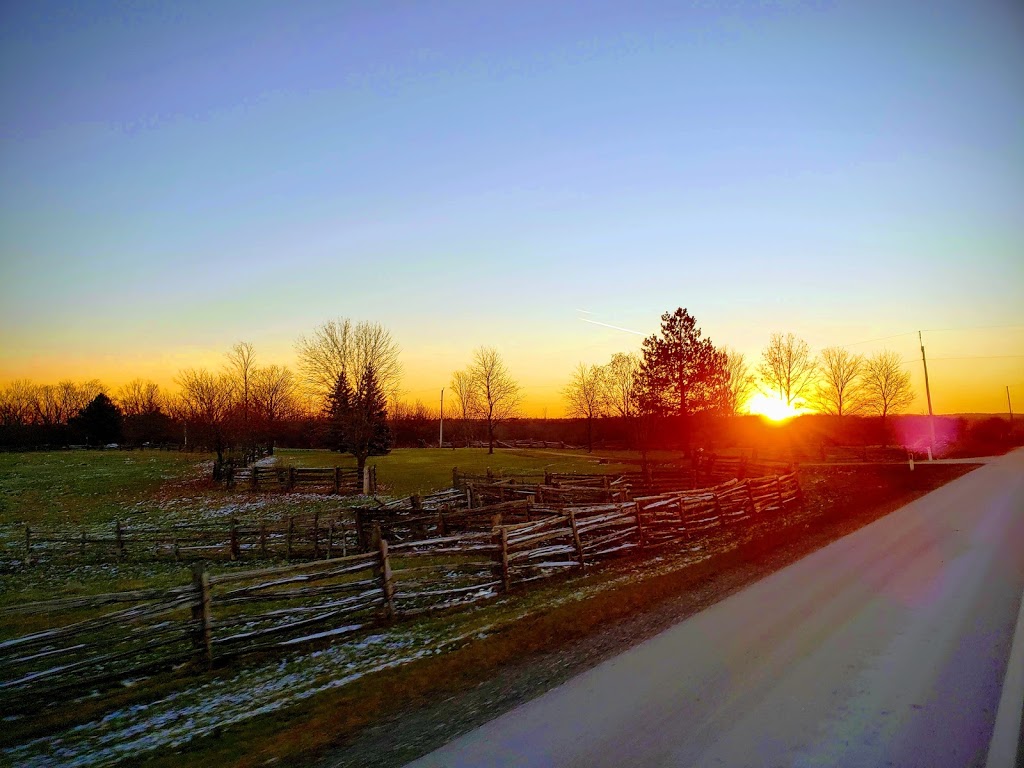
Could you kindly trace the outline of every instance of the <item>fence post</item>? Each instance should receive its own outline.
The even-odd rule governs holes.
[[[389,621],[395,618],[394,589],[393,579],[388,552],[388,545],[387,540],[380,536],[380,530],[378,525],[375,529],[375,535],[379,539],[378,544],[381,560],[381,571],[382,587],[385,604],[385,616]]]
[[[500,549],[499,553],[501,569],[502,589],[507,593],[510,589],[510,580],[508,550],[507,533],[507,529],[503,526],[498,528]]]
[[[355,528],[357,548],[359,552],[367,552],[369,548],[367,544],[365,525],[365,515],[363,509],[357,508],[355,511]]]
[[[122,527],[119,520],[115,522],[115,538],[118,558],[121,559],[124,557],[124,544]]]
[[[444,536],[447,532],[445,519],[443,510],[438,510],[438,518],[437,527],[438,535]]]
[[[526,508],[525,510],[526,522],[532,522],[531,512],[533,505],[533,498],[529,496],[526,496]]]
[[[288,483],[287,490],[293,490],[295,486],[295,480],[296,474],[295,467],[291,466],[288,469]]]
[[[232,519],[232,524],[230,530],[230,559],[234,561],[240,558],[240,550],[237,527],[238,523],[237,519]]]
[[[213,660],[211,630],[211,599],[209,577],[204,563],[195,563],[191,572],[193,576],[192,583],[194,593],[192,605],[192,619],[195,624],[194,645],[197,661],[208,669],[212,667]]]
[[[31,535],[30,528],[27,524],[25,527],[25,552],[24,563],[27,567],[31,565]]]
[[[754,500],[750,485],[749,479],[743,481],[745,484],[747,493],[747,497],[750,504],[750,511],[752,515],[757,513],[757,506]]]
[[[780,476],[777,473],[775,476],[775,486],[778,503],[779,509],[784,505],[782,491]]]
[[[378,490],[377,487],[377,478],[376,465],[372,465],[371,470],[371,494],[376,498]]]
[[[334,533],[335,523],[334,519],[331,519],[328,529],[327,560],[331,559],[333,555],[333,549]]]
[[[267,534],[265,522],[261,522],[259,534],[260,542],[261,556],[265,559],[267,555]]]
[[[458,472],[458,467],[453,467],[452,472],[452,487],[456,489],[460,488],[459,487]]]
[[[581,570],[585,569],[586,565],[585,563],[584,552],[578,530],[575,515],[575,510],[570,509],[568,514],[574,543],[577,553]]]
[[[337,465],[334,469],[334,494],[340,494],[341,486],[341,467]]]
[[[474,484],[471,482],[467,482],[467,509],[474,509]]]
[[[638,547],[640,551],[643,551],[645,544],[645,540],[642,526],[640,509],[640,505],[636,502],[632,502],[635,510],[635,514],[638,536]]]
[[[313,560],[319,559],[320,550],[319,547],[319,512],[314,513],[313,540]]]
[[[365,465],[363,469],[362,486],[362,491],[363,495],[370,495],[370,467]]]
[[[286,537],[286,559],[290,562],[292,554],[292,548],[294,529],[294,524],[295,520],[294,516],[290,516]]]
[[[254,465],[251,469],[250,482],[250,486],[252,490],[257,491],[259,488],[259,482],[258,477],[260,468]]]
[[[81,534],[80,556],[84,557],[86,548],[86,532],[83,530]]]

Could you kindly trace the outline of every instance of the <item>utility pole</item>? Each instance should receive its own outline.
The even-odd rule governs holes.
[[[1009,386],[1007,384],[1006,389],[1006,393],[1009,412],[1009,419],[1011,426],[1013,419],[1013,414],[1011,401],[1010,396]]]
[[[925,351],[921,331],[919,331],[919,340],[923,365],[928,409],[930,437],[929,460],[933,458],[935,447],[935,434],[934,419],[931,398]]]
[[[440,421],[439,444],[439,448],[443,448],[443,416],[444,388],[441,388],[440,401]]]

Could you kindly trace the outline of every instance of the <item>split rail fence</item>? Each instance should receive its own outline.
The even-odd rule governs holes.
[[[711,489],[685,490],[622,501],[561,507],[545,507],[525,498],[478,509],[439,510],[392,510],[393,519],[363,520],[371,526],[369,551],[347,555],[335,549],[329,559],[242,572],[209,573],[203,563],[194,565],[191,583],[169,589],[143,590],[19,605],[0,610],[0,628],[16,619],[28,631],[0,641],[0,700],[21,701],[45,691],[116,681],[189,662],[202,668],[240,654],[289,648],[305,643],[334,640],[369,626],[430,611],[449,609],[485,600],[524,584],[588,566],[603,559],[673,547],[680,550],[715,546],[717,539],[734,536],[755,520],[782,514],[801,497],[797,477],[788,475],[729,482]],[[402,532],[422,534],[422,538],[399,541]]]
[[[285,491],[290,491],[300,487],[307,488],[316,488],[343,495],[377,495],[376,465],[365,466],[362,473],[357,469],[337,467],[325,467],[321,468],[264,466],[255,465],[236,468],[229,465],[223,470],[222,475],[226,488],[243,487],[255,491],[271,489]]]

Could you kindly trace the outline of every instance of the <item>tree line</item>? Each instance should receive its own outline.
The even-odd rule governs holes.
[[[225,353],[221,368],[183,368],[175,376],[177,391],[169,394],[152,381],[136,379],[111,392],[98,380],[40,385],[19,379],[0,389],[0,444],[9,447],[32,445],[172,443],[215,451],[221,460],[228,449],[281,444],[330,447],[353,455],[361,467],[369,455],[386,452],[393,445],[432,443],[440,413],[418,403],[411,406],[399,401],[402,370],[399,347],[382,324],[341,319],[324,323],[295,341],[297,371],[278,364],[263,364],[251,342],[238,342]],[[610,417],[621,419],[634,447],[646,447],[659,418],[680,420],[685,439],[686,421],[695,416],[741,414],[754,392],[767,393],[790,406],[833,415],[876,414],[882,417],[905,410],[913,399],[909,376],[894,353],[886,351],[867,357],[832,346],[813,356],[806,342],[789,334],[773,333],[755,368],[734,350],[714,345],[685,308],[662,314],[660,331],[644,339],[639,353],[615,353],[605,365],[579,363],[563,391],[568,417],[586,421],[588,446],[592,446],[594,420]],[[495,348],[483,346],[473,351],[468,366],[451,374],[446,418],[452,419],[451,438],[466,444],[482,434],[492,452],[500,424],[521,417],[522,389]]]
[[[727,347],[717,347],[702,332],[686,308],[662,314],[660,333],[645,338],[639,353],[616,353],[605,365],[579,363],[563,391],[568,415],[587,421],[588,445],[592,445],[593,420],[612,415],[634,423],[637,442],[642,443],[649,419],[673,417],[684,420],[700,414],[741,415],[755,392],[761,392],[796,410],[833,415],[876,415],[882,418],[905,410],[914,399],[910,376],[895,353],[886,350],[867,357],[836,346],[823,349],[819,355],[813,355],[807,342],[791,334],[773,333],[754,371],[743,355]]]

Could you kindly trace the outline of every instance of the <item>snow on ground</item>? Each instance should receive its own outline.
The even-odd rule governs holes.
[[[481,626],[472,608],[436,623],[427,632],[416,622],[397,626],[317,651],[290,655],[275,663],[255,668],[239,668],[234,674],[196,684],[150,703],[133,705],[111,712],[102,718],[1,752],[2,760],[20,766],[103,766],[143,755],[147,751],[180,747],[191,740],[249,718],[278,710],[323,691],[338,688],[375,671],[397,666],[429,655],[448,651],[489,634],[496,625]],[[543,605],[552,606],[573,602],[616,586],[680,567],[683,561],[693,562],[707,556],[695,553],[683,558],[656,558],[583,588],[563,589],[547,596]],[[515,598],[499,621],[505,625],[527,618],[534,609]]]

